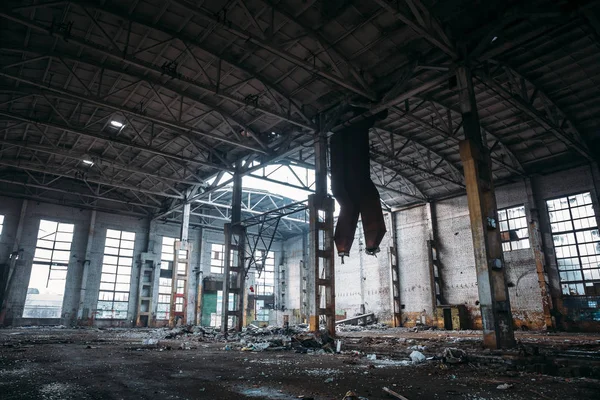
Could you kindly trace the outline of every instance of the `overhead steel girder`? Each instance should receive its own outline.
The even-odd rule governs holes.
[[[55,187],[28,182],[24,182],[0,178],[0,182],[12,185],[27,187],[65,194],[75,197],[76,196],[117,203],[141,207],[150,209],[154,211],[160,207],[136,202],[113,198],[101,195],[84,193],[82,192],[75,192]],[[48,201],[48,199],[42,198],[37,199],[43,201]]]
[[[47,93],[56,93],[52,96],[58,95],[78,102],[91,104],[134,116],[140,119],[152,122],[160,126],[166,127],[172,130],[181,136],[185,136],[193,142],[198,139],[188,132],[196,133],[203,136],[208,136],[214,139],[214,135],[209,135],[197,129],[189,127],[183,124],[165,120],[144,113],[139,111],[110,103],[63,89],[32,80],[26,79],[0,71],[0,75],[18,82],[25,83],[46,91],[39,92],[40,95]],[[262,153],[266,153],[261,149],[252,146],[239,144],[223,137],[218,136],[218,140],[229,143],[235,146],[241,147]],[[225,168],[216,164],[206,163],[209,166],[219,169]],[[14,92],[27,92],[26,90],[20,89],[15,89]]]
[[[358,82],[364,89],[369,90],[367,82],[361,77],[359,73],[348,58],[339,52],[332,43],[328,40],[317,30],[311,28],[305,24],[301,23],[298,18],[281,8],[279,3],[275,3],[271,0],[260,0],[289,21],[299,26],[311,37],[319,43],[333,64],[335,64],[335,60],[329,55],[329,51],[331,51],[346,64],[350,72]],[[332,65],[332,67],[337,69],[336,65]]]
[[[401,190],[387,186],[386,184],[380,184],[373,182],[377,189],[398,195],[413,198],[417,200],[425,202],[427,198],[417,185],[414,183],[401,172],[396,169],[393,169],[388,166],[381,163],[377,160],[371,158],[371,162],[389,170],[395,175],[399,176],[404,179],[412,186],[415,191],[417,195],[411,193],[407,193]],[[296,163],[300,166],[310,169],[315,169],[315,165],[309,163],[305,161],[301,161],[288,156],[287,159]]]
[[[103,141],[108,142],[153,154],[161,156],[165,158],[213,168],[229,172],[231,170],[222,166],[191,158],[159,150],[152,147],[140,145],[112,138],[107,137],[95,132],[91,132],[77,127],[69,126],[50,122],[40,121],[14,113],[7,112],[0,110],[0,119],[4,119],[12,121],[19,121],[35,125],[47,127],[65,131]]]
[[[397,135],[409,141],[414,143],[420,147],[433,154],[439,158],[452,170],[456,177],[454,178],[463,177],[463,172],[456,166],[446,157],[441,154],[437,151],[432,149],[428,146],[417,139],[412,138],[400,132],[399,129],[390,130],[376,126],[371,129],[387,133],[391,135]],[[398,157],[395,153],[396,149],[391,148],[391,151],[394,152],[394,158]]]
[[[362,120],[400,102],[417,95],[434,87],[446,82],[450,74],[448,73],[431,80],[409,88],[402,94],[395,98],[374,107],[366,112],[332,128],[331,131],[336,131],[341,129],[347,124],[351,124]],[[302,148],[311,147],[314,143],[314,135],[310,135],[305,142],[296,144],[292,146],[290,142],[282,146],[272,154],[265,157],[260,164],[248,168],[241,172],[242,176],[250,174],[270,164],[275,163],[296,153]],[[170,206],[168,210],[164,211],[155,218],[163,217],[180,208],[182,204],[175,204]],[[212,191],[225,186],[231,182],[230,180],[210,189]],[[203,197],[205,193],[198,193],[189,200],[193,200]],[[301,135],[304,137],[308,135]]]
[[[507,154],[517,166],[517,168],[505,163],[501,158],[491,155],[492,162],[518,175],[524,175],[524,169],[516,155],[505,145],[497,134],[495,134],[480,124],[483,131],[499,143]],[[448,133],[435,126],[433,126],[418,118],[411,115],[406,118],[411,118],[416,123],[418,123],[427,128],[432,129],[440,133],[450,140],[458,144],[460,140],[458,138],[448,135]],[[460,114],[460,110],[443,103],[429,96],[414,96],[419,99],[429,101],[449,111]],[[406,113],[401,110],[397,110],[401,113]]]
[[[68,38],[68,43],[72,43],[110,58],[119,60],[135,67],[163,76],[167,76],[184,84],[192,86],[200,90],[208,93],[228,100],[242,106],[248,106],[248,104],[243,98],[221,92],[215,88],[208,86],[171,72],[165,71],[159,67],[139,59],[130,55],[125,55],[121,52],[115,51],[71,35]],[[4,11],[0,13],[0,17],[4,18],[58,38],[64,39],[64,36],[57,32],[55,32],[46,27],[12,13]],[[260,106],[252,105],[252,108],[277,118],[310,130],[314,129],[313,125],[308,125],[304,122],[293,119],[279,113]],[[239,143],[228,139],[220,138],[217,136],[215,139],[227,142],[231,144],[247,148],[251,150],[262,152],[262,151]]]
[[[513,92],[506,89],[499,83],[495,79],[495,77],[481,70],[473,71],[480,81],[516,108],[524,113],[545,129],[552,132],[558,139],[568,146],[573,148],[581,155],[590,161],[594,162],[595,160],[588,147],[573,123],[569,120],[564,112],[537,86],[513,69],[507,66],[493,62],[501,67],[504,67],[503,72],[507,76],[508,82],[514,84],[517,90]],[[533,104],[537,97],[541,99],[545,110],[541,111],[535,108]],[[533,90],[529,95],[529,90],[527,82]],[[564,127],[570,128],[571,132],[564,131]],[[555,110],[555,116],[551,111]]]
[[[106,3],[102,4],[88,1],[76,1],[75,3],[81,7],[90,7],[102,12],[108,14],[130,21],[146,28],[154,30],[162,33],[180,41],[185,44],[195,47],[214,58],[222,60],[242,72],[247,74],[267,88],[273,91],[290,102],[295,109],[297,114],[308,123],[311,124],[310,118],[304,114],[300,107],[291,98],[283,89],[269,82],[270,79],[240,64],[233,59],[224,54],[220,54],[210,49],[194,38],[194,37],[183,34],[179,31],[175,31],[135,16],[130,13],[126,13],[111,5]],[[216,89],[214,95],[219,95]]]
[[[224,120],[229,124],[229,119],[237,125],[246,129],[250,130],[246,123],[223,110],[212,105],[205,103],[200,99],[187,93],[174,85],[170,84],[171,81],[163,81],[159,79],[152,78],[145,74],[137,74],[129,70],[124,70],[108,64],[95,61],[88,58],[79,57],[68,53],[51,52],[43,52],[38,50],[13,48],[2,47],[0,51],[6,51],[31,54],[54,59],[56,58],[63,62],[67,60],[80,64],[82,64],[105,71],[111,71],[115,73],[127,75],[138,80],[136,86],[143,82],[149,85],[161,102],[160,95],[156,88],[162,88],[166,89],[180,97],[179,101],[186,99],[200,104],[221,115]],[[268,146],[256,138],[255,139],[264,150],[268,151]],[[97,97],[100,99],[106,99],[107,95]],[[162,103],[166,110],[170,112],[166,104]],[[115,89],[114,93],[124,89]],[[212,131],[207,133],[212,136]],[[183,123],[186,121],[177,121]]]
[[[395,164],[400,165],[405,168],[413,170],[418,173],[421,173],[445,182],[450,183],[461,188],[465,188],[465,185],[461,182],[456,181],[445,176],[424,169],[417,166],[401,160],[397,158],[393,158],[388,155],[384,153],[379,152],[373,149],[371,149],[370,153],[378,158],[373,159],[378,163],[379,163],[394,171],[398,170],[389,166]],[[412,180],[413,185],[418,186]],[[406,179],[410,179],[408,178],[405,176]]]
[[[120,163],[119,161],[95,155],[91,155],[92,157],[95,164],[106,165],[110,166],[114,168],[135,174],[146,176],[157,180],[192,185],[202,184],[202,182],[181,179],[146,171],[142,169]],[[40,152],[77,160],[82,160],[85,156],[91,156],[87,153],[75,152],[60,148],[51,147],[33,143],[29,143],[25,141],[10,141],[0,139],[0,145],[3,145],[17,147],[28,150],[32,152]]]
[[[301,67],[308,71],[316,74],[334,83],[355,93],[374,101],[377,100],[373,94],[361,88],[359,88],[349,83],[343,78],[333,75],[328,72],[316,67],[311,63],[284,51],[249,33],[239,28],[229,21],[227,23],[214,16],[213,13],[200,7],[195,6],[179,0],[174,0],[175,3],[197,16],[214,24],[246,41],[264,49],[282,58],[291,63]]]
[[[422,37],[454,59],[458,58],[458,54],[435,19],[429,16],[429,26],[432,28],[437,28],[435,33],[428,31],[425,27],[425,22],[422,16],[424,9],[419,10],[415,5],[415,3],[419,4],[419,0],[406,0],[407,4],[415,16],[418,17],[416,22],[403,13],[398,10],[395,5],[390,4],[387,0],[375,0],[375,2],[391,14],[397,19],[407,25]],[[441,36],[441,39],[436,37],[436,34]]]
[[[217,208],[230,209],[233,207],[229,204],[227,204],[202,200],[196,200],[193,202],[209,206]],[[242,207],[242,213],[246,213],[254,215],[262,215],[266,213],[261,211],[252,210],[246,207]],[[282,217],[284,220],[296,223],[307,224],[308,222],[300,219],[289,217]],[[298,212],[300,211],[302,210],[298,210]]]
[[[123,189],[155,196],[165,197],[169,198],[184,199],[183,195],[174,194],[157,191],[131,186],[116,182],[106,181],[92,177],[93,178],[82,178],[75,175],[60,171],[52,165],[31,165],[28,163],[17,160],[10,161],[4,158],[0,160],[0,166],[4,166],[14,168],[66,178],[67,178],[79,181],[88,182],[115,188]]]

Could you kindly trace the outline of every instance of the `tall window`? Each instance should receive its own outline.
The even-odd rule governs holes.
[[[548,209],[556,256],[561,283],[562,293],[566,295],[600,295],[600,238],[592,202],[591,194],[589,192],[546,201]]]
[[[74,225],[45,220],[40,220],[36,246],[23,314],[23,318],[60,318],[61,316],[71,244],[73,236]]]
[[[104,252],[99,297],[97,311],[97,318],[102,319],[126,319],[129,299],[130,283],[133,261],[133,251],[134,247],[135,233],[108,229],[107,232]]]
[[[211,244],[211,253],[210,272],[220,274],[224,273],[224,245],[220,244]]]
[[[257,285],[256,292],[257,296],[273,295],[274,293],[275,258],[273,252],[266,252],[262,250],[257,250],[255,255],[257,272],[260,276],[256,280]]]
[[[157,309],[156,320],[168,320],[170,317],[170,311],[172,288],[172,278],[161,275],[166,275],[172,271],[174,260],[174,250],[175,238],[167,237],[166,236],[162,238],[161,254],[161,270],[167,271],[165,274],[161,273],[159,280],[159,288]]]
[[[174,250],[175,238],[168,237],[164,236],[162,239],[161,254],[161,269],[173,269],[169,266],[174,263]]]
[[[520,249],[525,249],[530,248],[529,233],[526,215],[524,206],[510,208],[498,210],[503,251],[508,251]]]
[[[0,235],[2,234],[3,226],[4,219],[4,215],[0,215]]]
[[[211,313],[210,322],[210,327],[221,327],[221,321],[223,306],[223,291],[219,290],[217,292],[216,313]],[[228,304],[228,309],[233,309],[234,305],[234,295],[231,293],[229,293]],[[231,315],[228,319],[228,326],[233,326],[233,318]]]

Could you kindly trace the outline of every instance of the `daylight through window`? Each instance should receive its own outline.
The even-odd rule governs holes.
[[[211,273],[222,274],[224,271],[224,245],[220,244],[214,244],[214,242],[211,246],[211,256],[210,269]]]
[[[520,206],[499,210],[498,212],[502,242],[503,252],[520,249],[526,249],[530,247],[528,225],[524,206]]]
[[[172,277],[172,272],[174,260],[174,250],[175,238],[168,237],[164,236],[162,239],[161,254],[161,269],[162,271],[159,280],[159,288],[156,318],[158,320],[169,320],[170,316],[171,299],[172,289],[172,278],[162,275],[167,275],[170,271]]]
[[[102,319],[123,319],[127,318],[127,313],[129,298],[131,274],[133,262],[133,251],[134,247],[135,233],[108,229],[107,232],[102,266],[102,270],[97,314],[97,318]]]
[[[547,204],[561,284],[563,295],[600,295],[600,238],[590,193],[588,192],[571,196],[548,200]]]
[[[22,318],[61,318],[62,308],[68,267],[70,256],[70,251],[73,235],[74,225],[45,220],[40,220],[40,222],[28,289]]]

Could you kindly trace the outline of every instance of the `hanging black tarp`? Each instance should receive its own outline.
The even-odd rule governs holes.
[[[357,122],[335,133],[330,139],[331,181],[333,194],[340,206],[340,211],[334,237],[339,256],[348,256],[352,245],[359,217],[361,217],[365,238],[366,252],[371,255],[379,251],[379,246],[386,230],[379,194],[370,176],[369,130],[377,120],[387,117],[387,110],[380,113]],[[356,115],[363,110],[354,109]]]

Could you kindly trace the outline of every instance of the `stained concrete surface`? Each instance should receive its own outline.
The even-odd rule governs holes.
[[[600,347],[600,335],[582,335],[519,333],[520,347],[510,352],[492,352],[481,349],[480,331],[456,332],[433,331],[415,332],[404,329],[391,329],[376,331],[340,332],[343,354],[301,354],[289,351],[241,352],[237,342],[228,342],[230,350],[224,350],[227,343],[207,339],[197,335],[179,335],[174,339],[150,340],[151,345],[143,345],[145,339],[164,335],[164,331],[115,329],[109,330],[85,329],[21,328],[0,330],[0,399],[45,399],[50,400],[85,399],[310,399],[320,400],[341,399],[348,390],[355,390],[359,395],[371,400],[392,399],[381,389],[386,386],[410,399],[598,399],[600,394],[600,381],[590,376],[598,372],[598,351]],[[427,357],[434,357],[447,347],[460,348],[468,353],[468,362],[451,365],[433,358],[415,366],[407,362],[409,353],[419,348]],[[503,391],[497,387],[506,383],[513,386]]]

